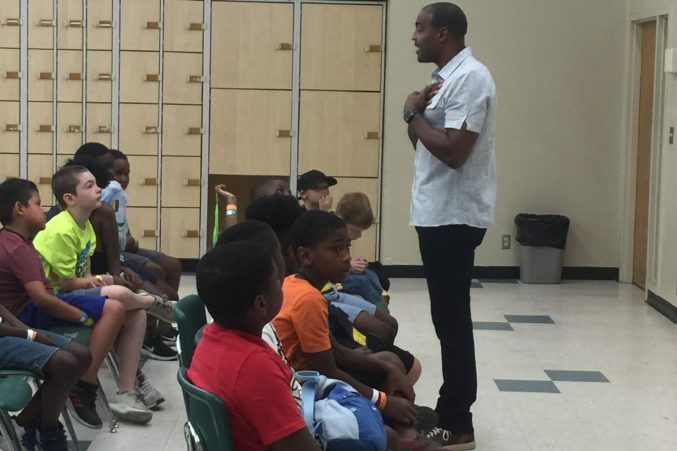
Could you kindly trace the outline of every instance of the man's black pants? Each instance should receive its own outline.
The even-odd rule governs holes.
[[[436,408],[439,415],[439,426],[452,432],[461,433],[473,432],[472,417],[469,409],[476,399],[477,391],[477,379],[472,321],[470,307],[470,289],[474,262],[475,248],[481,244],[487,230],[463,225],[448,225],[436,227],[415,227],[418,233],[420,250],[426,276],[431,304],[431,313],[436,333],[440,341],[442,361],[443,381]]]

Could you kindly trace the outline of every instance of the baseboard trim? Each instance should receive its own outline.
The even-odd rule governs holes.
[[[568,280],[608,280],[619,281],[619,272],[618,268],[606,267],[562,267],[562,278]],[[473,277],[479,279],[518,279],[520,275],[520,269],[516,266],[476,266],[473,271]],[[422,265],[384,265],[384,271],[387,276],[393,278],[425,278],[424,270]]]
[[[649,290],[648,292],[647,303],[652,307],[671,321],[677,325],[677,307],[661,297]]]

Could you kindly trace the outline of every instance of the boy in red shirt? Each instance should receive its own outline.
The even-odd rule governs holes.
[[[278,270],[270,252],[260,243],[245,241],[225,244],[212,249],[201,259],[196,272],[196,282],[198,293],[214,320],[205,330],[193,357],[187,376],[193,384],[218,396],[223,400],[229,412],[230,428],[235,449],[254,451],[270,449],[277,451],[316,451],[320,449],[306,428],[290,390],[291,372],[276,353],[261,338],[262,328],[277,314],[283,301]]]

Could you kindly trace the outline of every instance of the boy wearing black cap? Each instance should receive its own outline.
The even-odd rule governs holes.
[[[303,201],[304,208],[309,211],[314,210],[322,210],[327,211],[332,208],[333,199],[329,191],[329,187],[336,185],[338,181],[333,177],[326,176],[323,172],[317,170],[311,170],[299,176],[297,186],[298,194],[298,198]]]

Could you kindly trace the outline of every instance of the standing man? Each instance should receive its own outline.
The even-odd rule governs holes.
[[[488,69],[473,57],[470,49],[465,46],[467,20],[462,10],[454,4],[444,2],[427,5],[418,15],[412,39],[417,50],[418,62],[437,64],[430,83],[423,90],[411,93],[404,104],[404,119],[408,124],[408,135],[416,151],[410,223],[416,227],[430,296],[432,320],[441,345],[443,380],[436,408],[439,415],[438,427],[428,433],[426,437],[451,450],[470,450],[475,448],[474,432],[470,407],[476,399],[477,381],[473,334],[470,306],[470,291],[475,248],[481,244],[487,228],[493,221],[496,187],[494,145],[495,113],[495,86]]]

